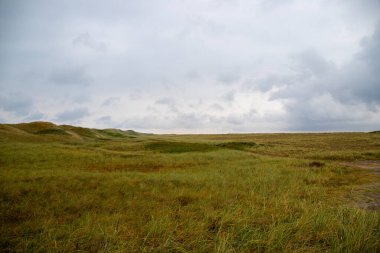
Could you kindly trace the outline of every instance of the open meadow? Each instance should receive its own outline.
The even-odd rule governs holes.
[[[98,130],[64,125],[60,126],[45,122],[0,125],[0,202],[1,206],[0,251],[5,252],[364,252],[380,252],[380,175],[375,162],[373,168],[361,168],[354,165],[360,161],[380,161],[380,133],[233,134],[217,135],[165,135],[145,134],[114,129]]]

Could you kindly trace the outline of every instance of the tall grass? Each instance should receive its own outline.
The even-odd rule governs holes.
[[[340,162],[356,159],[379,159],[379,135],[358,133],[354,134],[232,135],[168,136],[136,136],[136,138],[121,138],[118,131],[116,137],[83,139],[71,139],[64,135],[50,137],[49,133],[34,138],[3,138],[0,144],[0,195],[1,211],[0,246],[2,251],[63,252],[79,251],[84,252],[379,252],[380,225],[379,212],[362,209],[358,203],[363,196],[362,188],[379,182],[379,178],[367,171],[346,167]],[[235,143],[256,143],[248,145]],[[80,130],[90,136],[88,131]]]

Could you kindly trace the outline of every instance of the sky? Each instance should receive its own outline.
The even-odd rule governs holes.
[[[370,131],[380,130],[380,0],[148,0],[32,0],[0,0],[0,123],[42,121],[98,128],[116,128],[157,133],[208,133]]]

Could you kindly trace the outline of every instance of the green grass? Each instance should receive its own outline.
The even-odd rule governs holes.
[[[149,150],[156,151],[162,153],[176,153],[195,152],[206,152],[211,151],[216,149],[216,147],[212,145],[203,143],[199,143],[179,142],[159,141],[157,142],[152,142],[145,145],[145,147]]]
[[[218,147],[222,147],[231,149],[242,150],[246,150],[250,148],[257,147],[258,145],[254,142],[239,142],[233,141],[235,142],[226,142],[218,144],[217,145]]]
[[[36,123],[29,125],[0,125],[0,202],[1,206],[0,251],[43,252],[277,252],[380,252],[380,212],[360,208],[360,201],[371,201],[363,189],[379,183],[380,178],[369,171],[356,169],[342,165],[343,162],[358,160],[380,160],[380,133],[288,134],[194,135],[150,135],[113,129],[101,130],[52,125],[48,123]],[[61,129],[68,134],[61,135],[47,129]],[[379,189],[371,189],[378,195]],[[38,131],[48,131],[42,134]]]
[[[68,135],[68,134],[65,130],[58,128],[49,128],[51,129],[46,129],[40,130],[37,132],[35,133],[38,134],[47,134],[64,135]]]

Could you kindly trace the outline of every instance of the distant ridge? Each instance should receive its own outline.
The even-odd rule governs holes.
[[[98,129],[81,127],[77,126],[67,125],[57,125],[51,122],[38,121],[34,122],[27,123],[9,124],[0,124],[0,139],[6,139],[7,137],[18,138],[36,139],[35,138],[42,139],[60,139],[64,138],[69,139],[103,139],[126,138],[135,138],[141,135],[145,135],[144,133],[140,133],[133,130],[123,130],[110,128],[108,129]]]

